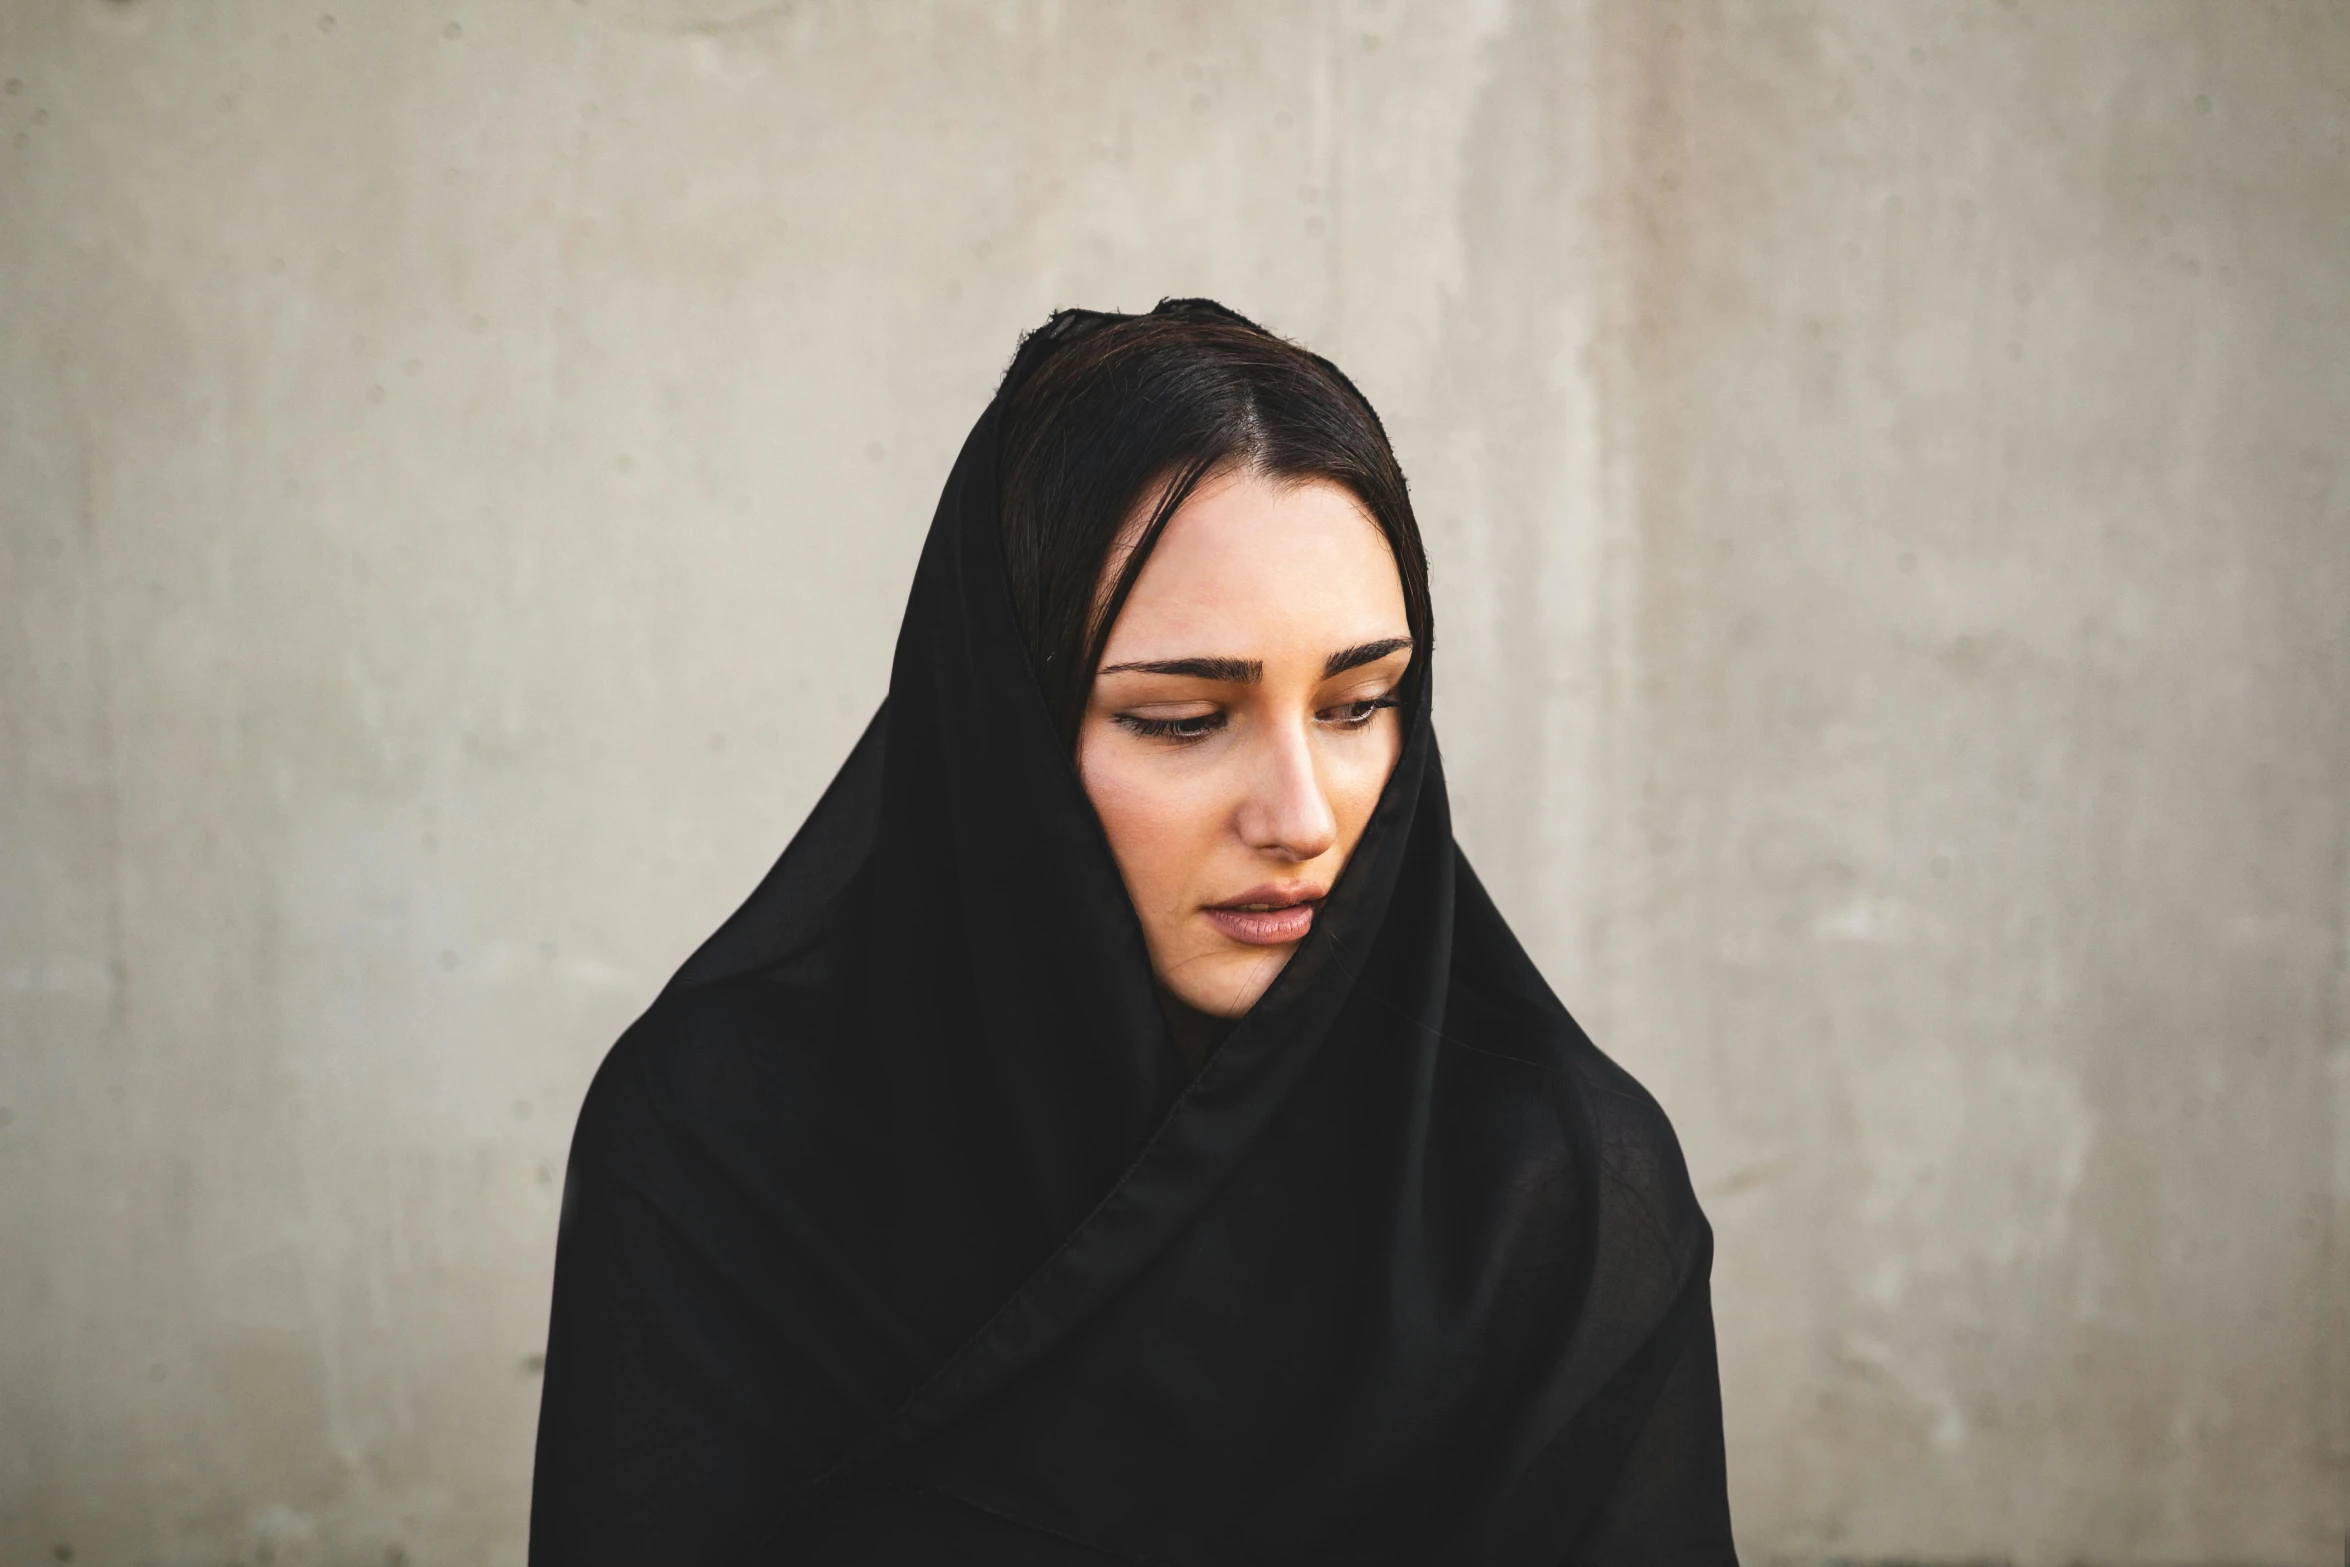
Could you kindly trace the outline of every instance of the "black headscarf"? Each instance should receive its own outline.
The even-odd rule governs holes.
[[[1732,1563],[1708,1274],[1712,1245],[1670,1127],[1651,1097],[1591,1045],[1527,958],[1453,843],[1423,664],[1404,690],[1402,753],[1359,845],[1287,968],[1192,1078],[1160,1009],[1138,920],[1023,649],[999,541],[998,427],[1008,391],[1086,317],[1032,335],[957,459],[922,550],[883,706],[774,870],[608,1054],[580,1113],[564,1195],[532,1514],[533,1567],[597,1563]]]

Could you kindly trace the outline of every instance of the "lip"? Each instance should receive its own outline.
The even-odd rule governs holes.
[[[1203,907],[1202,913],[1223,935],[1244,944],[1261,946],[1290,945],[1302,939],[1308,932],[1325,890],[1311,885],[1295,884],[1288,886],[1267,885],[1253,888],[1220,904]]]

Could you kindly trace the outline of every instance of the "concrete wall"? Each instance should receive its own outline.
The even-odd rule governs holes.
[[[1438,566],[1443,728],[1466,840],[1563,995],[1674,1111],[1721,1238],[1717,1277],[1735,1500],[1748,1556],[2335,1562],[2350,1510],[2350,10],[2338,4],[2004,3],[859,4],[574,0],[11,0],[0,17],[0,1561],[517,1563],[560,1163],[577,1097],[606,1042],[786,839],[881,691],[900,598],[940,478],[1019,332],[1050,308],[1212,292],[1338,357],[1390,415]]]

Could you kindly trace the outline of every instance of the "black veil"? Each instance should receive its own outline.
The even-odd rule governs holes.
[[[532,1562],[1731,1563],[1708,1277],[1712,1243],[1662,1111],[1584,1037],[1527,958],[1453,844],[1424,668],[1405,687],[1402,755],[1360,844],[1290,965],[1193,1078],[1158,1007],[1139,924],[1029,665],[1000,556],[997,445],[1005,394],[1071,335],[1113,318],[1069,311],[1029,338],[950,474],[917,568],[883,706],[776,867],[605,1058],[581,1112],[566,1182],[533,1500]]]

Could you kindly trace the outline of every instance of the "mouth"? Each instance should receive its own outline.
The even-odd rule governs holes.
[[[1223,903],[1204,907],[1202,912],[1219,931],[1231,939],[1249,945],[1268,946],[1293,944],[1308,933],[1323,895],[1322,889],[1302,886],[1284,887],[1267,886],[1253,889]]]

